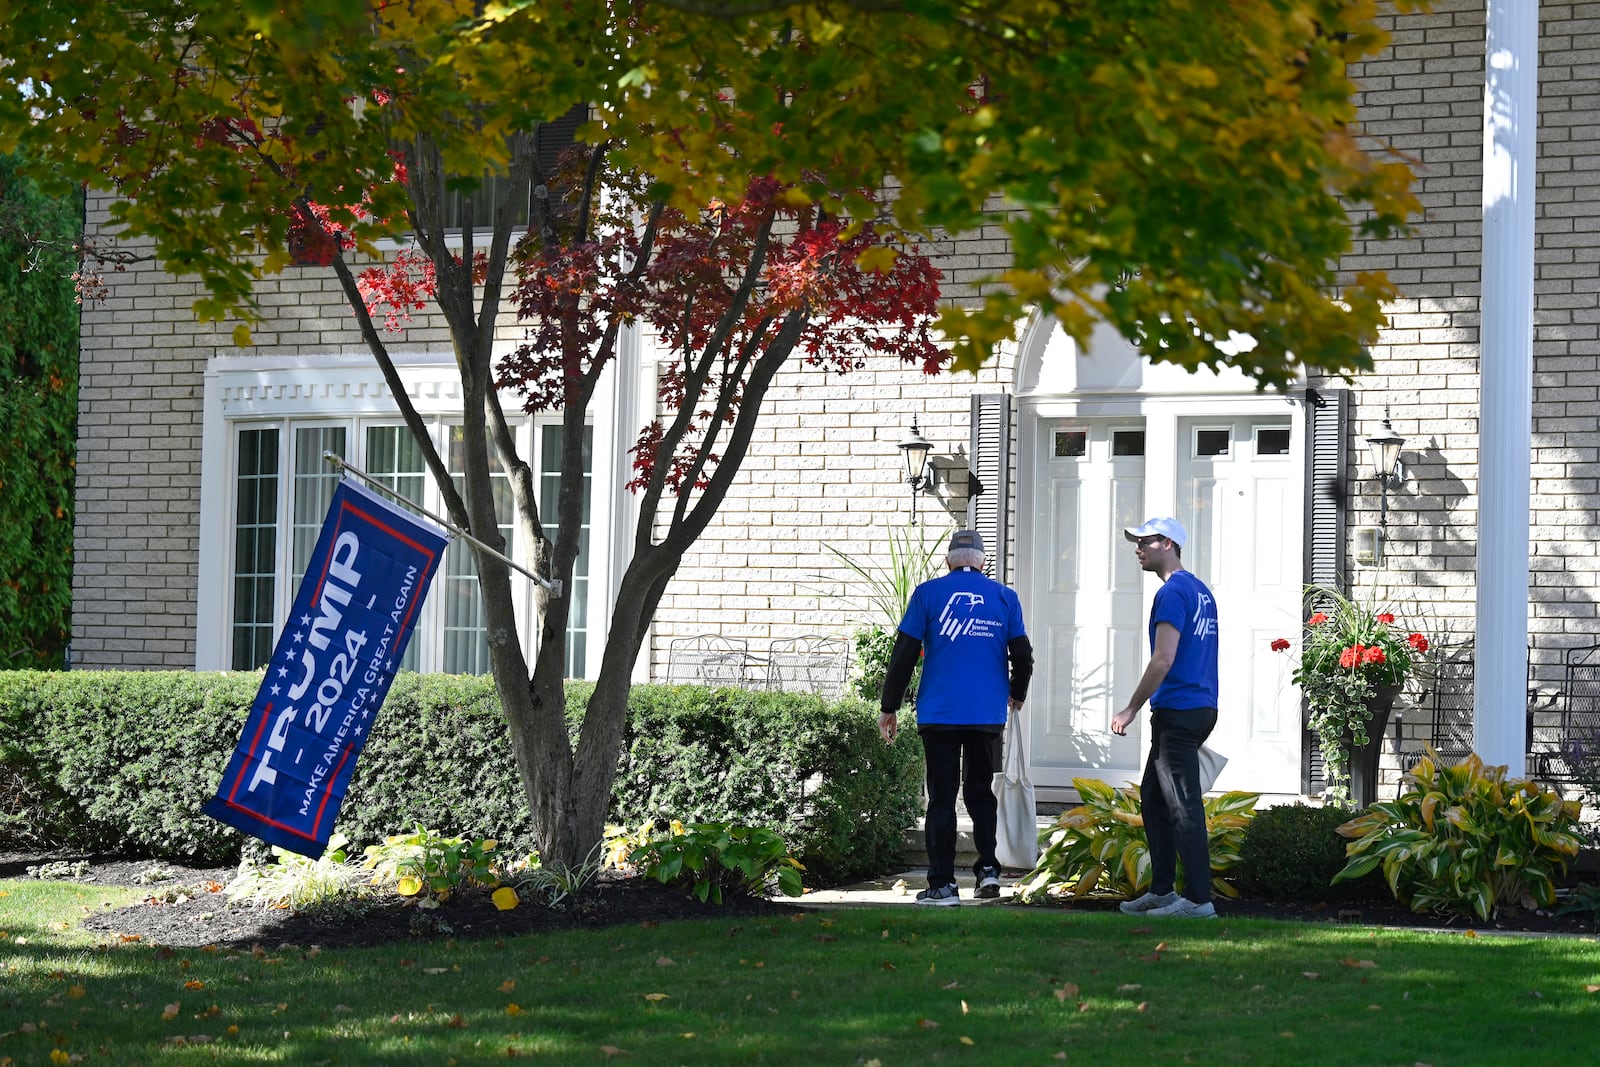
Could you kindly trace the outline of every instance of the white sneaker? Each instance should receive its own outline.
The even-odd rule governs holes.
[[[1175,891],[1162,894],[1156,894],[1152,892],[1147,892],[1137,898],[1122,902],[1119,907],[1124,914],[1144,914],[1171,905],[1182,898]]]
[[[1208,919],[1216,919],[1217,915],[1214,905],[1211,901],[1200,904],[1180,896],[1177,900],[1165,906],[1149,910],[1146,914],[1151,917],[1184,917]]]
[[[978,871],[974,896],[981,899],[995,899],[999,897],[1001,889],[999,871],[992,867],[983,867]]]

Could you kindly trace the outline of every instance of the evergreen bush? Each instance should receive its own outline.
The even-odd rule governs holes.
[[[1314,807],[1299,803],[1269,807],[1258,812],[1245,829],[1240,851],[1242,859],[1233,879],[1242,894],[1254,898],[1307,902],[1386,898],[1390,895],[1380,878],[1366,878],[1357,882],[1334,885],[1332,880],[1346,865],[1346,840],[1337,833],[1337,828],[1355,816],[1358,811],[1337,805]]]

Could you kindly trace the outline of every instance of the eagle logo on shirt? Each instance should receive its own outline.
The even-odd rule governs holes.
[[[950,597],[938,619],[938,633],[954,641],[963,635],[990,636],[990,627],[999,627],[999,620],[976,617],[974,613],[986,602],[981,594],[970,592],[957,592]]]

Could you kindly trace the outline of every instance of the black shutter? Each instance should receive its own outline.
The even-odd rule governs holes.
[[[1348,474],[1348,443],[1352,394],[1347,390],[1318,389],[1306,391],[1306,461],[1303,570],[1306,583],[1329,586],[1344,591],[1347,585],[1346,493]],[[1320,748],[1314,733],[1305,725],[1302,738],[1302,791],[1309,795],[1319,794],[1327,785]],[[1302,707],[1302,723],[1307,723],[1307,709]]]
[[[971,397],[969,470],[968,525],[982,535],[988,551],[990,576],[1003,583],[1008,580],[1009,544],[1009,505],[1011,434],[1010,430],[1011,398],[1007,393],[975,395]]]

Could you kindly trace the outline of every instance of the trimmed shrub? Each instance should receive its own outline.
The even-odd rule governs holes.
[[[855,699],[829,703],[810,695],[642,685],[633,691],[610,819],[635,826],[650,817],[759,826],[777,832],[808,870],[807,882],[819,884],[887,870],[897,862],[902,832],[920,814],[920,746],[909,729],[893,747],[878,739],[874,709]],[[237,861],[246,838],[199,811],[216,788],[260,683],[261,673],[99,672],[0,672],[0,762],[14,783],[0,807],[0,848],[49,840],[85,851],[135,852],[169,860],[222,865]],[[511,849],[532,850],[530,819],[492,682],[488,678],[403,674],[395,680],[351,781],[336,829],[361,845],[422,825],[470,838],[495,838]],[[574,734],[592,686],[576,681],[567,688],[567,715]]]
[[[1234,879],[1242,895],[1262,899],[1310,902],[1386,898],[1390,895],[1380,878],[1369,878],[1351,883],[1333,884],[1333,879],[1346,865],[1346,841],[1336,830],[1358,813],[1343,806],[1314,807],[1299,803],[1271,807],[1259,811],[1246,828],[1241,848],[1241,862]]]

